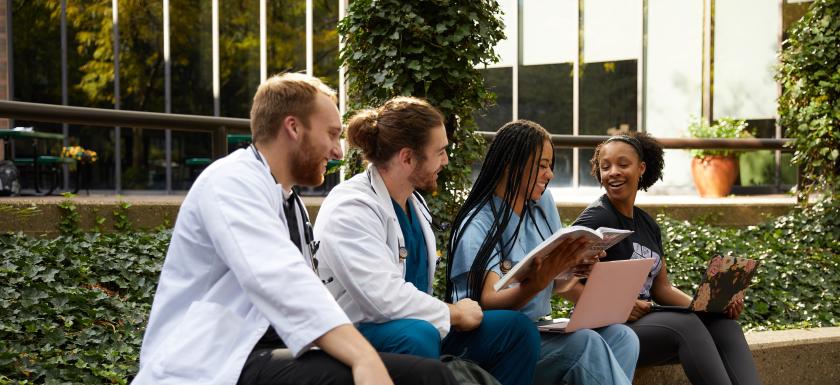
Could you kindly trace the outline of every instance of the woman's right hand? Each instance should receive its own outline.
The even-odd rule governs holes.
[[[651,301],[639,300],[637,299],[632,310],[628,319],[628,322],[632,322],[637,320],[650,312],[651,308]]]

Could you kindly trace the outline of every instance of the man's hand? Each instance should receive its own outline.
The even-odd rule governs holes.
[[[459,301],[454,304],[448,304],[450,312],[450,323],[453,328],[460,331],[469,331],[479,327],[483,317],[483,312],[479,304],[474,300],[467,298]]]
[[[378,355],[375,355],[369,359],[359,359],[351,368],[354,381],[354,384],[359,385],[363,384],[368,385],[394,385],[383,363]]]
[[[379,355],[357,329],[350,324],[344,324],[330,330],[314,341],[315,345],[334,358],[351,368],[355,384],[386,385],[394,385],[386,368]]]
[[[734,296],[732,301],[728,304],[724,310],[724,313],[731,319],[738,319],[740,315],[744,308],[744,294],[739,292]]]
[[[637,320],[643,316],[649,313],[651,308],[651,303],[648,301],[640,300],[636,300],[634,306],[628,319],[628,322],[632,322]]]

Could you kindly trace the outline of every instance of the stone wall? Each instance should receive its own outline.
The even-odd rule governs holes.
[[[79,197],[71,198],[77,207],[81,217],[81,224],[84,229],[92,229],[98,216],[105,219],[104,229],[110,229],[113,223],[112,213],[121,201],[132,204],[125,212],[137,229],[153,228],[160,225],[174,225],[183,196],[110,196],[108,197]],[[746,203],[742,200],[735,203],[726,203],[722,201],[709,202],[698,198],[696,203],[649,203],[639,205],[653,215],[663,213],[675,219],[691,221],[701,219],[716,225],[739,227],[758,224],[772,217],[783,215],[793,207],[793,203],[766,202]],[[0,233],[21,231],[28,234],[56,234],[61,215],[58,204],[66,198],[60,197],[17,197],[13,198],[0,198]],[[567,203],[559,202],[558,207],[563,222],[568,225],[587,205],[583,203]],[[313,221],[315,220],[323,198],[319,197],[304,197],[304,202]]]
[[[747,333],[746,337],[752,351],[763,385],[817,385],[840,384],[840,326],[829,328],[801,329]],[[633,385],[690,385],[679,364],[653,367],[638,368]]]

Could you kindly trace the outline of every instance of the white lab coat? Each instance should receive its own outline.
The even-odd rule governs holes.
[[[257,159],[250,148],[240,150],[214,163],[202,172],[182,203],[154,300],[141,350],[140,369],[132,384],[235,384],[251,350],[271,324],[296,357],[308,349],[314,340],[333,328],[350,322],[312,270],[309,263],[290,240],[282,209],[282,187],[274,182],[266,165]]]
[[[319,272],[322,280],[335,279],[326,285],[341,307],[354,323],[365,322],[379,323],[393,320],[410,318],[428,321],[436,327],[442,337],[448,334],[450,327],[450,313],[447,305],[431,295],[432,286],[437,259],[435,239],[430,223],[431,219],[424,202],[413,195],[409,198],[421,223],[428,252],[428,262],[429,292],[422,292],[412,284],[405,281],[405,261],[399,258],[399,249],[406,244],[388,191],[376,167],[370,167],[364,172],[359,174],[335,187],[324,201],[319,211],[314,230],[315,239],[321,243],[315,257],[319,260]]]

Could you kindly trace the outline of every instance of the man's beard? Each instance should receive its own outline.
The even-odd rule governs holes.
[[[415,189],[428,193],[433,192],[437,190],[437,170],[429,172],[424,171],[425,161],[422,161],[409,177],[409,182],[412,183]]]
[[[295,156],[292,157],[291,163],[293,176],[296,183],[300,185],[313,187],[321,185],[324,181],[324,176],[321,170],[323,162],[323,158],[317,154],[308,134],[304,133],[301,145],[295,152]]]

